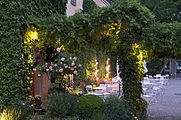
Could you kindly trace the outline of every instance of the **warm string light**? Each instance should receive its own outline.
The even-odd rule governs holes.
[[[98,80],[98,75],[97,74],[99,70],[98,69],[98,62],[96,58],[95,61],[95,66],[94,64],[95,68],[95,74],[94,72],[96,80]]]
[[[71,83],[73,83],[73,74],[69,74],[70,82]]]
[[[135,43],[135,44],[132,45],[133,51],[132,55],[133,54],[134,56],[135,54],[138,59],[138,61],[136,63],[138,64],[138,68],[141,73],[143,73],[143,63],[144,59],[148,57],[147,52],[148,51],[144,50],[141,49],[142,45],[139,45]]]
[[[106,73],[106,78],[109,78],[110,68],[110,64],[109,63],[110,59],[108,58],[106,61],[106,69],[107,75]]]

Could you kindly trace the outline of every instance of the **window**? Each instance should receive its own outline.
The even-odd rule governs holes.
[[[110,3],[105,0],[101,0],[105,5],[110,6]]]
[[[76,0],[71,0],[71,4],[74,6],[76,6]]]

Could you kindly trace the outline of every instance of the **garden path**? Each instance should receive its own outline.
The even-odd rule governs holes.
[[[156,98],[156,102],[148,106],[148,110],[149,119],[147,120],[181,120],[181,76],[180,76],[175,79],[169,80],[167,85],[163,88],[162,94],[158,95]]]

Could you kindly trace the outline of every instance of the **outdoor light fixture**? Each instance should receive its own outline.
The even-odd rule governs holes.
[[[29,28],[28,28],[26,33],[25,36],[26,39],[32,39],[29,41],[37,40],[38,39],[38,35],[37,28],[33,27]]]
[[[29,31],[28,34],[31,39],[34,39],[32,40],[38,39],[38,34],[36,30],[34,31]]]
[[[98,69],[98,62],[96,58],[95,61],[95,66],[94,64],[95,68],[95,74],[94,72],[96,80],[98,80],[98,78],[97,74],[99,70]]]
[[[109,78],[109,75],[110,71],[109,73],[110,68],[110,64],[109,63],[110,59],[108,58],[106,61],[106,73],[107,71],[106,77]]]

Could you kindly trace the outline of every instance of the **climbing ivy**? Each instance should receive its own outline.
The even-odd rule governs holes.
[[[98,8],[94,1],[92,0],[83,0],[83,13],[90,13],[97,8]]]
[[[117,74],[117,56],[116,52],[110,52],[108,55],[110,59],[110,76],[116,76]]]
[[[98,63],[98,75],[99,81],[103,81],[106,77],[106,52],[104,51],[97,51],[97,55],[96,53],[97,57]]]
[[[60,0],[62,1],[56,0],[41,0],[33,1],[13,0],[15,1],[9,0],[4,0],[0,2],[0,11],[1,15],[0,20],[0,28],[1,26],[0,33],[1,36],[0,41],[0,51],[1,49],[0,58],[0,73],[1,71],[0,78],[0,106],[5,106],[14,104],[18,104],[21,102],[25,102],[25,98],[26,100],[30,94],[31,95],[30,91],[31,91],[32,69],[32,62],[29,61],[29,53],[33,51],[26,52],[28,51],[26,51],[29,44],[24,43],[24,36],[28,27],[26,23],[27,19],[31,16],[35,16],[43,18],[53,14],[65,14],[67,0]],[[32,25],[35,27],[37,26]]]
[[[142,64],[136,64],[141,62],[139,62],[139,54],[132,55],[133,49],[132,45],[136,43],[140,46],[148,40],[147,32],[150,26],[154,21],[154,17],[151,13],[147,8],[143,6],[135,0],[130,1],[128,0],[118,0],[109,7],[99,8],[95,11],[88,14],[77,14],[71,17],[67,18],[63,16],[51,16],[45,19],[35,19],[29,22],[38,25],[42,32],[42,41],[50,45],[54,46],[57,41],[65,46],[65,49],[70,53],[79,51],[84,50],[82,46],[89,45],[85,47],[92,46],[97,50],[105,51],[116,51],[117,55],[120,59],[119,63],[121,67],[120,68],[121,76],[123,79],[123,95],[126,100],[130,101],[130,105],[134,108],[141,111],[144,115],[146,108],[146,103],[141,98],[142,89],[141,82],[143,75],[142,71],[141,73]],[[141,47],[142,53],[144,47]],[[51,43],[47,42],[51,39]]]
[[[0,27],[1,25],[0,34],[1,35],[0,42],[0,74],[0,106],[4,106],[12,104],[18,104],[22,101],[26,99],[27,96],[28,98],[29,92],[29,84],[27,80],[25,78],[27,74],[26,62],[26,58],[23,53],[23,36],[22,32],[23,32],[21,28],[23,16],[21,14],[21,10],[23,6],[13,1],[9,0],[5,0],[0,2],[0,6],[1,10],[0,11],[1,15],[0,20]]]

